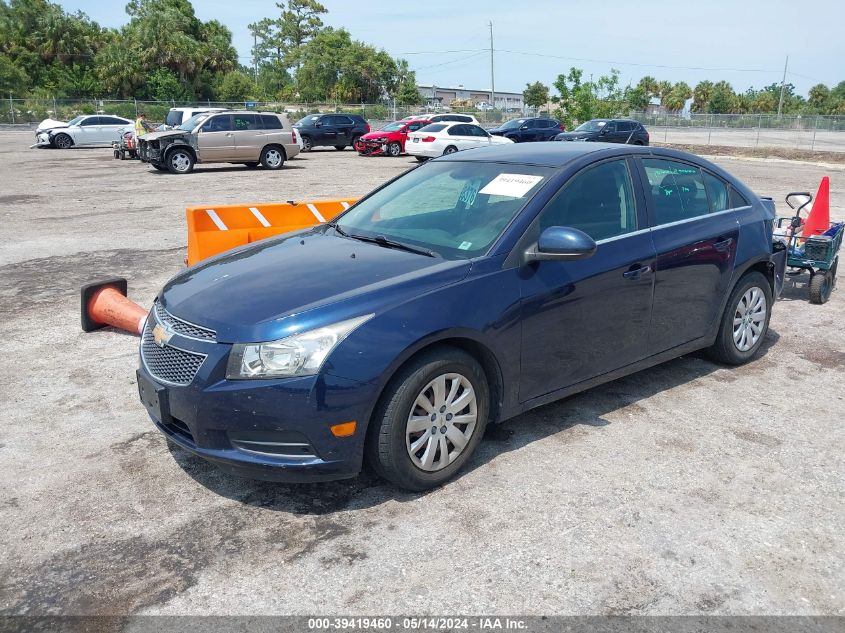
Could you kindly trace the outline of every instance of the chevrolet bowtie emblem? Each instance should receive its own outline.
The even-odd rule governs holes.
[[[164,348],[169,341],[173,335],[172,331],[159,324],[157,324],[153,329],[153,335],[154,341],[159,347]]]

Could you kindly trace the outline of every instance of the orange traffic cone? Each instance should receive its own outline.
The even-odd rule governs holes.
[[[815,235],[819,235],[825,232],[830,227],[829,204],[829,176],[824,176],[821,181],[818,191],[814,199],[811,211],[803,227],[802,236],[806,238]]]
[[[108,326],[122,329],[137,335],[141,334],[148,314],[147,310],[127,298],[127,281],[123,278],[113,278],[84,286],[81,290],[81,323],[83,331],[88,332]]]

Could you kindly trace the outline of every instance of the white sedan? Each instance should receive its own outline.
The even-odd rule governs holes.
[[[134,121],[125,118],[106,114],[80,115],[66,123],[50,120],[42,122],[36,133],[36,146],[50,146],[62,149],[66,149],[76,146],[110,146],[112,142],[119,139],[123,131],[134,131]]]
[[[478,125],[463,123],[452,123],[442,122],[430,124],[408,135],[406,143],[406,152],[421,161],[462,150],[500,144],[509,144],[514,141],[503,137],[491,135]]]

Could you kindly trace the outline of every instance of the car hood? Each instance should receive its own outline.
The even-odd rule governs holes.
[[[36,129],[36,132],[40,132],[45,131],[56,128],[63,127],[67,127],[68,123],[66,122],[55,120],[49,118],[44,120],[40,123]]]
[[[297,329],[306,329],[386,309],[439,287],[460,281],[468,274],[471,264],[466,260],[446,260],[393,249],[338,236],[333,230],[320,226],[251,244],[208,260],[184,271],[167,283],[160,296],[161,303],[173,316],[215,330],[221,342],[254,342],[278,339]]]
[[[391,132],[385,131],[372,131],[374,132],[367,133],[361,136],[361,140],[370,140],[380,138],[386,138],[390,140],[398,140],[401,136],[400,132],[395,131]]]
[[[158,140],[164,138],[182,136],[188,136],[192,133],[186,131],[180,130],[165,130],[167,131],[152,132],[142,135],[142,137],[145,141],[149,141]]]

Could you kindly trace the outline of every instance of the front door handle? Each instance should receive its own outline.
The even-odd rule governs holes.
[[[652,270],[650,266],[646,265],[631,269],[623,273],[623,277],[633,280],[637,280],[643,275],[650,273]]]

